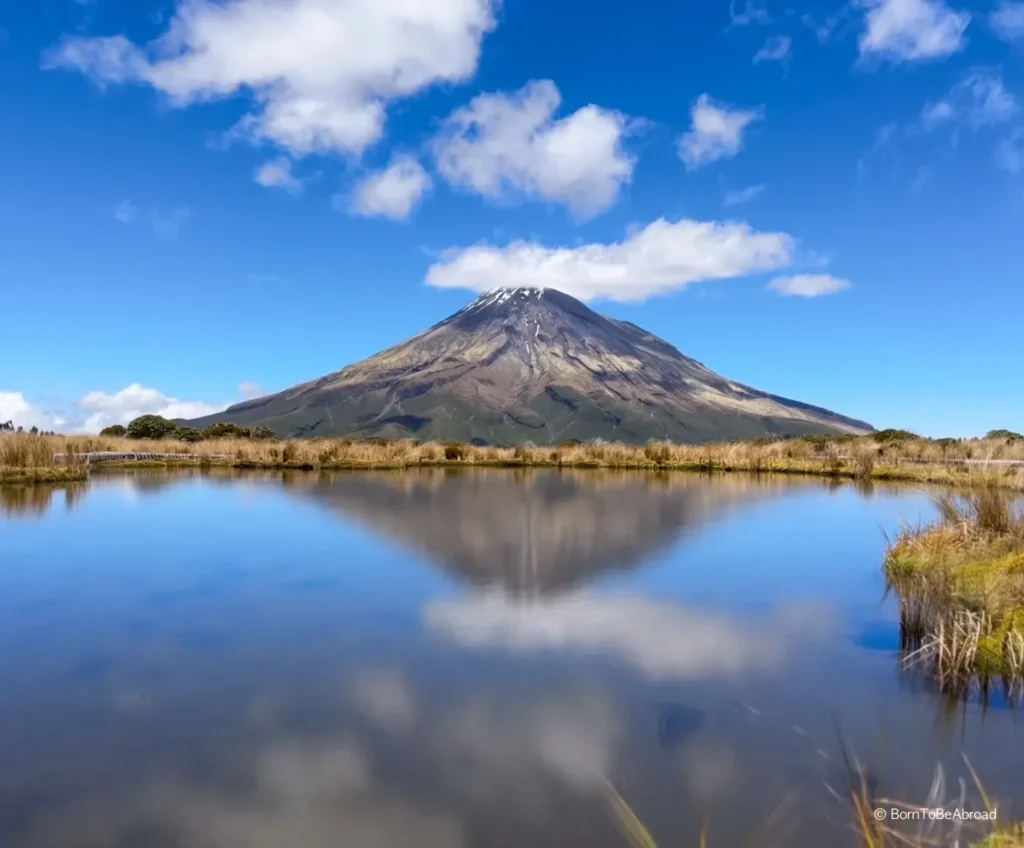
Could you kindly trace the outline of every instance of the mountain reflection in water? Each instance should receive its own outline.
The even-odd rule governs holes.
[[[289,490],[428,557],[435,564],[475,585],[495,585],[512,594],[544,593],[576,587],[606,572],[635,568],[678,542],[680,537],[740,508],[790,490],[822,487],[821,482],[778,479],[769,482],[740,476],[716,478],[713,486],[701,475],[625,472],[480,469],[468,472],[435,469],[401,474],[353,474],[301,479]]]

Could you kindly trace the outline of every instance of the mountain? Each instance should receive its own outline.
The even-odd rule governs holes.
[[[348,436],[472,442],[503,445],[519,443],[552,444],[597,438],[636,444],[659,438],[692,443],[759,437],[774,433],[790,435],[869,432],[871,425],[818,407],[773,395],[727,380],[636,325],[602,316],[568,295],[552,289],[522,288],[489,292],[455,314],[405,342],[317,380],[230,407],[224,412],[190,422],[196,428],[225,420],[246,426],[266,425],[282,436]]]

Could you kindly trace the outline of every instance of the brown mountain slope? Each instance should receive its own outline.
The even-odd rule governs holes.
[[[326,377],[229,408],[224,412],[191,423],[201,427],[219,421],[271,426],[279,435],[304,436],[400,437],[507,444],[530,441],[541,445],[596,438],[637,443],[655,438],[686,442],[754,438],[768,434],[859,433],[871,430],[870,425],[820,408],[768,394],[723,378],[636,325],[603,317],[568,295],[547,288],[491,291],[447,319],[407,341]]]

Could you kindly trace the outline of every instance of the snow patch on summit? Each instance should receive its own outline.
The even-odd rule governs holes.
[[[532,299],[540,299],[547,289],[540,287],[517,287],[515,288],[495,288],[480,296],[468,309],[474,309],[494,305],[501,305],[510,301],[523,302]]]

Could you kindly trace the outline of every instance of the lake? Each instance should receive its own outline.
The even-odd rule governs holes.
[[[968,776],[965,752],[1005,814],[1024,799],[1024,730],[1004,702],[951,704],[899,665],[898,605],[885,595],[881,569],[886,534],[934,516],[925,490],[782,478],[672,474],[434,469],[420,472],[277,474],[106,472],[66,489],[0,487],[0,845],[9,848],[440,848],[628,845],[616,813],[623,798],[662,846],[691,846],[705,821],[711,848],[752,844],[815,848],[854,844],[842,795],[848,787],[842,748],[851,750],[881,794],[922,803],[940,765],[951,799]]]

